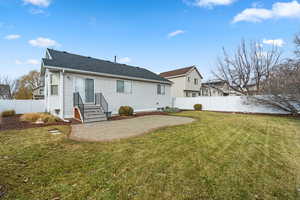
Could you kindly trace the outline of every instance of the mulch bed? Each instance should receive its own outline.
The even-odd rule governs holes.
[[[134,115],[130,116],[113,116],[108,119],[110,120],[118,120],[129,119],[143,116],[154,115],[169,115],[169,114],[165,112],[161,112],[158,111],[154,112],[143,112],[135,113]]]
[[[80,122],[77,121],[72,119],[68,119],[71,121],[69,122],[62,122],[64,121],[54,123],[46,124],[36,124],[28,122],[24,122],[20,121],[20,116],[22,115],[14,115],[16,116],[0,118],[0,131],[11,130],[18,130],[30,128],[43,127],[55,125],[68,125],[80,123]]]

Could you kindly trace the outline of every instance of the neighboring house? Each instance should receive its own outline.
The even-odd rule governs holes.
[[[224,81],[210,81],[202,84],[201,92],[201,96],[241,96],[242,94],[236,91],[229,87],[229,85]],[[255,84],[253,84],[249,86],[249,90],[252,95],[256,94],[257,92]]]
[[[229,96],[231,93],[231,91],[227,84],[223,81],[209,81],[211,82],[202,83],[201,92],[201,96]]]
[[[118,113],[119,107],[127,105],[133,107],[136,112],[156,110],[171,105],[171,98],[170,94],[171,82],[144,68],[136,67],[98,59],[73,54],[65,52],[47,49],[46,56],[42,61],[41,74],[44,80],[42,80],[45,86],[45,94],[46,110],[51,113],[63,118],[70,118],[74,117],[83,119],[83,121],[97,121],[104,120],[111,111],[114,114]]]
[[[34,87],[32,94],[33,92],[33,99],[37,100],[41,100],[44,99],[44,86],[39,86],[35,88]]]
[[[8,85],[0,84],[0,99],[12,99],[11,91],[10,90],[10,86]]]
[[[161,76],[173,82],[171,89],[171,96],[174,97],[196,97],[201,95],[201,82],[203,78],[199,71],[198,70],[195,66],[190,66],[192,67],[188,67],[174,70],[161,73],[160,76]]]

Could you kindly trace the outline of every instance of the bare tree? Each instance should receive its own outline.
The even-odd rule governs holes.
[[[3,85],[8,85],[9,87],[9,92],[11,97],[13,98],[17,90],[17,80],[15,79],[13,79],[7,76],[1,76],[0,74],[0,84]]]
[[[215,78],[219,81],[225,82],[231,90],[240,95],[247,95],[260,94],[261,90],[261,85],[263,81],[268,79],[270,75],[270,70],[280,62],[281,52],[274,46],[269,50],[264,49],[263,46],[255,42],[250,42],[248,46],[243,39],[233,56],[230,56],[224,48],[223,49],[224,56],[222,59],[218,58],[218,67],[217,71],[213,72]]]
[[[289,60],[275,67],[271,71],[269,79],[263,82],[262,87],[262,96],[255,96],[251,98],[261,104],[267,105],[292,114],[298,114],[300,110],[300,62],[296,60]]]

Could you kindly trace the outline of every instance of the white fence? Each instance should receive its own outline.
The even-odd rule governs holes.
[[[176,107],[182,109],[188,110],[192,110],[194,105],[197,104],[202,104],[203,108],[203,110],[211,111],[232,112],[258,113],[277,114],[288,114],[280,110],[277,110],[273,108],[266,106],[261,105],[257,105],[249,103],[245,97],[237,96],[229,96],[225,97],[191,97],[175,98],[173,102],[175,108]]]
[[[45,101],[43,100],[0,100],[0,113],[6,110],[15,110],[17,114],[21,114],[35,112],[44,112],[45,110]]]

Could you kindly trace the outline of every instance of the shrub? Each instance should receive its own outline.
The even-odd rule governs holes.
[[[195,104],[194,107],[195,110],[200,111],[202,110],[202,104]]]
[[[3,111],[1,114],[1,117],[7,117],[14,116],[16,114],[15,110],[5,110],[7,111]]]
[[[50,114],[43,113],[43,115],[42,113],[40,117],[41,121],[43,121],[45,123],[53,123],[61,121],[60,118],[57,117]]]
[[[162,110],[165,112],[170,113],[175,113],[180,112],[180,109],[173,107],[174,108],[166,107]]]
[[[39,120],[43,121],[45,123],[52,123],[59,122],[60,120],[59,118],[50,114],[46,113],[26,113],[28,114],[23,114],[21,117],[21,121],[31,122],[33,123],[38,121]]]
[[[121,106],[119,109],[119,115],[124,116],[129,116],[133,115],[134,109],[132,107],[128,106]]]

